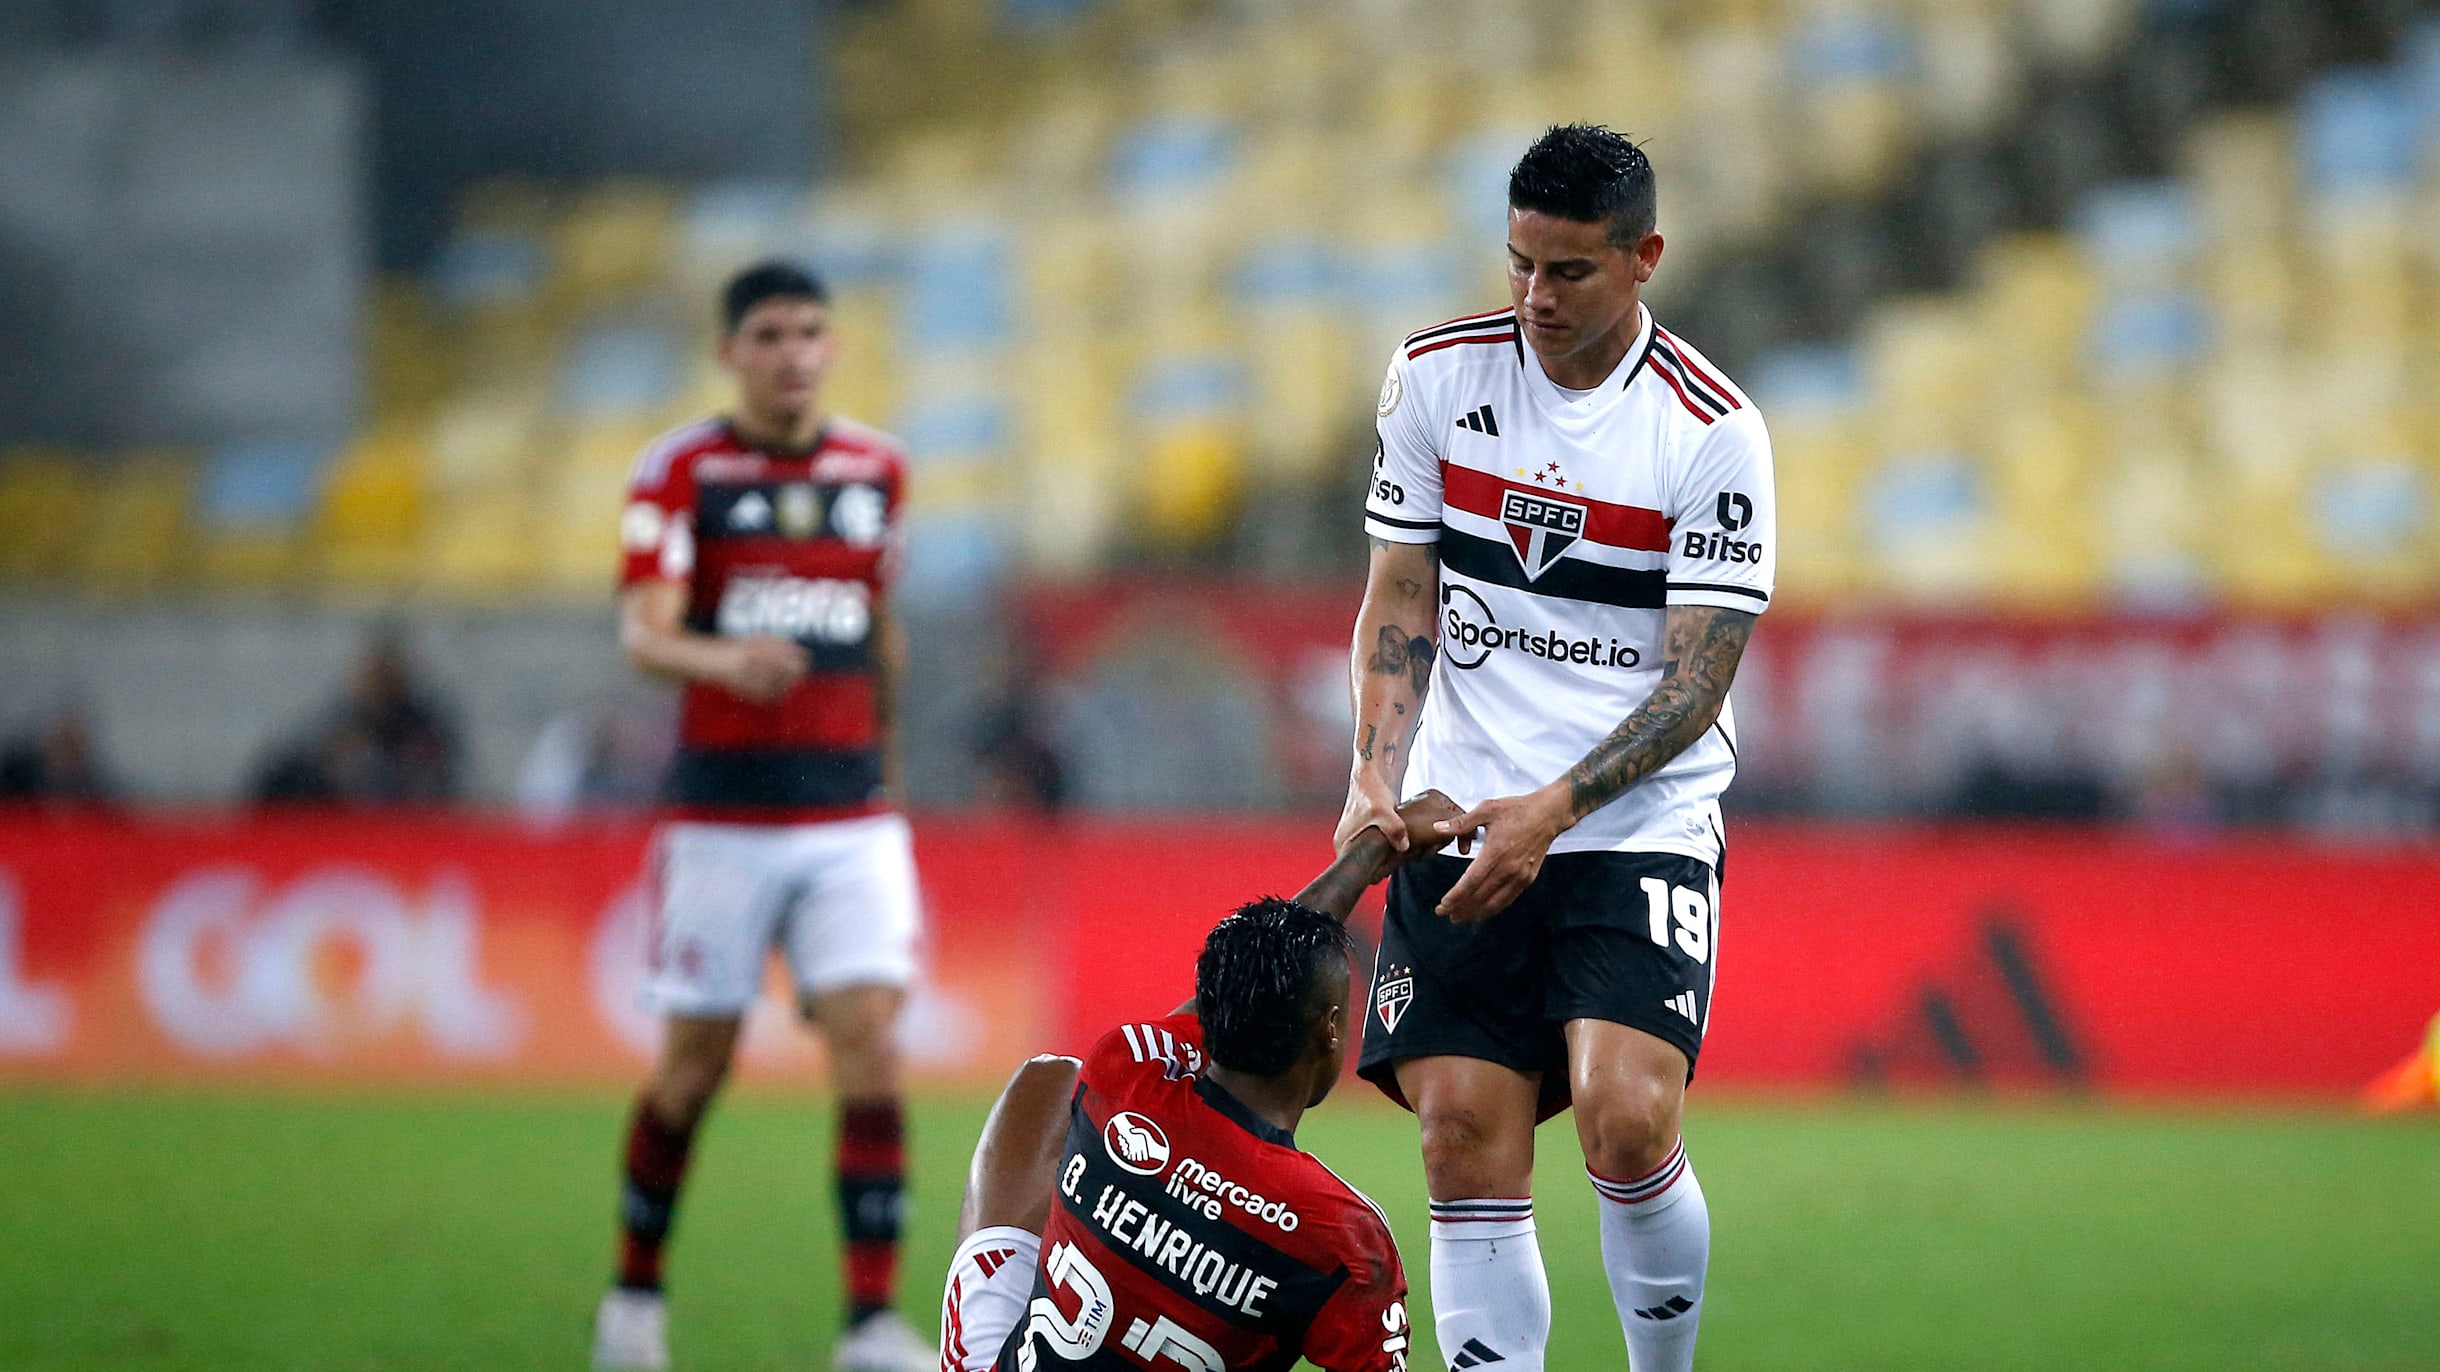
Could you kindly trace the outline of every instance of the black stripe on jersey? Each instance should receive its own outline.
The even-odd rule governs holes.
[[[1343,1265],[1321,1272],[1233,1223],[1229,1215],[1246,1215],[1180,1177],[1177,1168],[1193,1154],[1189,1140],[1172,1133],[1173,1158],[1163,1173],[1148,1177],[1124,1171],[1111,1159],[1100,1130],[1084,1106],[1081,1092],[1073,1102],[1057,1202],[1081,1228],[1093,1235],[1138,1274],[1233,1327],[1271,1334],[1289,1349],[1298,1348],[1314,1317],[1351,1274]],[[1191,1268],[1182,1275],[1161,1260],[1168,1253],[1172,1265],[1200,1264],[1173,1236],[1178,1236],[1275,1285],[1262,1299],[1257,1316],[1219,1298],[1226,1293],[1210,1284],[1199,1292]],[[1173,1188],[1207,1203],[1218,1199],[1219,1219],[1172,1193]],[[1072,1188],[1064,1180],[1078,1157],[1085,1163]],[[1230,1181],[1261,1190],[1254,1178],[1230,1177]],[[1116,1288],[1119,1275],[1104,1271]]]
[[[1379,514],[1368,509],[1365,513],[1365,518],[1398,528],[1422,531],[1439,529],[1441,525],[1438,520],[1424,521],[1412,520]]]
[[[1439,546],[1441,563],[1447,569],[1481,582],[1544,596],[1630,608],[1660,608],[1665,605],[1666,573],[1658,569],[1644,570],[1615,567],[1565,556],[1552,563],[1538,579],[1529,579],[1512,546],[1445,526]]]
[[[744,750],[681,748],[663,788],[664,800],[679,806],[718,807],[833,808],[865,805],[877,798],[882,786],[882,766],[877,749],[778,748]]]
[[[1741,761],[1734,742],[1722,722],[1715,719],[1711,729],[1718,733],[1731,755],[1733,765]]]
[[[698,489],[694,530],[697,543],[750,538],[775,538],[809,540],[842,537],[833,524],[833,509],[846,484],[772,481],[705,484]],[[783,502],[804,497],[784,494],[792,487],[810,492],[813,502],[811,509],[782,511]],[[879,488],[866,484],[866,490],[877,493]]]
[[[1644,345],[1635,358],[1632,365],[1627,368],[1621,387],[1622,392],[1631,385],[1647,363],[1658,342],[1659,332],[1656,324],[1645,340]]]
[[[1402,348],[1455,333],[1477,331],[1491,331],[1514,322],[1515,312],[1511,309],[1436,326],[1413,334],[1405,338]]]
[[[1767,606],[1769,599],[1768,594],[1745,586],[1722,583],[1670,581],[1667,589],[1732,595],[1750,599]]]
[[[1731,407],[1710,390],[1695,381],[1680,361],[1667,348],[1655,348],[1649,355],[1653,365],[1664,370],[1681,385],[1686,395],[1716,416],[1724,417]]]

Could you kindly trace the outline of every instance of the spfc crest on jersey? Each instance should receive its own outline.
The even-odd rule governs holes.
[[[1587,505],[1530,491],[1510,490],[1504,493],[1500,519],[1529,579],[1538,579],[1584,533]]]

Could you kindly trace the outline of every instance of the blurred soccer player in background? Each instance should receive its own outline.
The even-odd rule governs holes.
[[[1536,1115],[1570,1101],[1600,1213],[1603,1259],[1634,1372],[1684,1372],[1691,1368],[1709,1250],[1708,1210],[1678,1134],[1684,1098],[1709,1018],[1724,838],[1718,802],[1736,767],[1727,690],[1772,584],[1775,528],[1769,440],[1752,403],[1695,350],[1659,327],[1639,297],[1662,257],[1652,167],[1642,151],[1606,127],[1572,125],[1549,129],[1511,170],[1507,251],[1512,307],[1419,331],[1394,356],[1380,396],[1376,474],[1367,496],[1370,575],[1354,638],[1357,739],[1341,838],[1373,825],[1403,842],[1396,797],[1436,787],[1470,809],[1437,832],[1480,837],[1393,876],[1360,1070],[1416,1112],[1432,1209],[1430,1291],[1441,1352],[1455,1364],[1539,1372],[1551,1330],[1549,1290],[1535,1239],[1531,1187]]]
[[[730,1065],[743,1019],[774,947],[786,957],[806,1016],[827,1041],[839,1104],[837,1163],[848,1324],[834,1356],[841,1372],[910,1372],[931,1366],[934,1353],[891,1308],[904,1187],[903,1115],[895,1027],[915,964],[919,914],[909,826],[897,812],[893,695],[904,654],[887,603],[905,475],[904,453],[891,437],[822,411],[820,386],[836,351],[824,287],[810,272],[776,261],[745,270],[725,287],[719,358],[736,380],[736,411],[664,435],[638,460],[623,521],[622,647],[639,670],[683,684],[680,738],[652,856],[656,930],[645,994],[667,1021],[663,1054],[636,1103],[627,1139],[618,1278],[597,1312],[593,1357],[597,1368],[656,1368],[668,1365],[662,1258],[696,1130]]]

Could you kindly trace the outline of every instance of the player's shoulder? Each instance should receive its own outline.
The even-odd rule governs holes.
[[[704,455],[731,449],[734,442],[726,420],[719,416],[708,416],[679,425],[661,434],[645,445],[631,469],[631,483],[642,488],[662,485],[674,474],[682,474]]]
[[[1515,310],[1510,307],[1445,320],[1409,334],[1399,345],[1397,356],[1400,366],[1418,382],[1461,372],[1483,364],[1515,364],[1520,358]]]
[[[893,475],[903,474],[908,462],[908,451],[903,441],[889,432],[849,417],[833,415],[826,421],[823,433],[823,458],[867,463],[886,469]]]
[[[1708,428],[1726,420],[1741,427],[1760,418],[1752,399],[1721,368],[1691,343],[1654,320],[1646,367],[1656,379],[1674,393],[1676,402],[1691,423]]]
[[[1327,1243],[1352,1270],[1358,1268],[1358,1259],[1385,1257],[1393,1266],[1398,1258],[1388,1219],[1381,1207],[1314,1155],[1300,1150],[1286,1150],[1293,1155],[1280,1161],[1282,1189],[1289,1192],[1312,1239]]]
[[[1145,1077],[1167,1080],[1184,1080],[1200,1075],[1204,1065],[1200,1019],[1191,1013],[1164,1017],[1121,1024],[1104,1034],[1086,1053],[1082,1073],[1089,1084],[1106,1087]]]

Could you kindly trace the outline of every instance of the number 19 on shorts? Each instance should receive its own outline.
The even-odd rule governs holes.
[[[1716,937],[1718,913],[1715,901],[1707,891],[1683,885],[1673,885],[1658,877],[1643,877],[1640,884],[1646,897],[1650,940],[1664,951],[1673,945],[1697,964],[1708,964]]]

